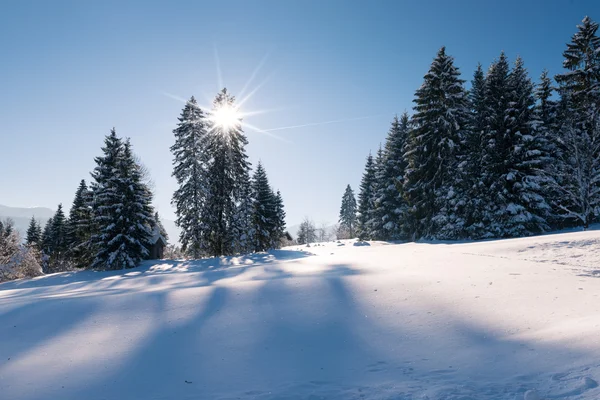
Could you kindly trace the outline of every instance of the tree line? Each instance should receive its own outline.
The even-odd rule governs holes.
[[[259,162],[253,174],[245,150],[247,140],[241,128],[241,121],[234,118],[231,124],[218,124],[211,115],[224,107],[234,107],[234,99],[224,88],[215,98],[213,110],[207,111],[200,108],[193,96],[185,105],[174,133],[176,142],[171,148],[173,155],[173,174],[179,185],[173,196],[173,204],[176,208],[177,224],[181,229],[182,256],[195,258],[238,254],[278,248],[285,235],[285,212],[281,193],[271,188],[263,165]],[[153,196],[149,173],[134,153],[130,140],[118,137],[114,128],[105,138],[101,155],[95,158],[96,165],[91,174],[91,183],[82,180],[77,188],[70,211],[66,216],[61,203],[43,228],[34,217],[30,220],[24,247],[10,220],[0,224],[0,281],[45,273],[85,268],[104,270],[133,268],[149,256],[149,249],[160,236],[167,242],[168,236],[152,203]]]
[[[567,227],[582,226],[586,228],[598,219],[600,202],[600,39],[597,35],[598,24],[586,16],[563,54],[565,71],[552,78],[544,70],[538,84],[533,83],[520,56],[511,65],[504,52],[485,70],[478,64],[468,91],[453,58],[440,49],[415,96],[412,117],[406,113],[394,118],[384,144],[375,155],[368,154],[357,201],[349,185],[344,195],[340,212],[340,228],[363,239],[396,240],[519,237]]]

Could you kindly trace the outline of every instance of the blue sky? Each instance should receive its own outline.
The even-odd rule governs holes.
[[[357,190],[367,153],[384,140],[393,115],[411,109],[414,94],[438,49],[444,44],[463,73],[463,79],[470,80],[478,61],[486,68],[503,49],[512,61],[519,54],[536,80],[544,67],[554,74],[561,70],[562,52],[584,15],[600,20],[600,4],[596,1],[561,0],[549,1],[285,1],[55,2],[5,1],[0,7],[0,172],[0,204],[12,206],[43,206],[54,208],[61,202],[69,207],[80,178],[88,179],[105,136],[114,125],[119,135],[130,137],[137,153],[150,170],[156,185],[155,206],[165,218],[175,218],[169,201],[176,185],[171,175],[172,132],[184,103],[176,99],[194,96],[207,105],[219,89],[218,58],[223,84],[235,95],[257,89],[243,107],[244,111],[270,110],[245,118],[248,123],[266,130],[312,123],[308,126],[272,131],[279,139],[247,129],[248,153],[253,164],[262,159],[273,187],[281,190],[291,225],[308,215],[317,222],[336,223],[341,196],[348,182]]]

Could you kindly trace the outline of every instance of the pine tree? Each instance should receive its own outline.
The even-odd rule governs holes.
[[[369,216],[374,207],[373,202],[373,193],[375,185],[375,169],[373,157],[369,154],[366,161],[365,170],[360,185],[360,191],[358,197],[358,216],[357,233],[360,240],[370,240],[368,223],[369,221]]]
[[[458,191],[462,183],[460,174],[457,174],[459,149],[467,124],[467,96],[458,69],[454,66],[453,58],[447,55],[442,46],[424,78],[424,82],[415,95],[415,112],[405,154],[408,164],[405,176],[405,195],[410,206],[410,212],[414,230],[413,237],[457,238],[462,234],[464,224],[458,213]]]
[[[557,151],[557,167],[553,173],[557,184],[553,187],[562,194],[559,201],[554,203],[559,215],[568,223],[579,223],[586,228],[596,219],[600,202],[600,121],[598,116],[600,109],[600,39],[597,35],[598,25],[586,16],[564,52],[563,66],[567,71],[554,77],[558,83],[561,102],[559,114],[560,118],[560,127],[555,143]]]
[[[486,97],[486,83],[481,64],[478,64],[472,82],[471,89],[468,96],[470,109],[468,129],[463,139],[459,168],[461,173],[464,178],[462,192],[465,196],[463,214],[465,221],[465,236],[475,239],[485,237],[487,230],[483,222],[486,209],[486,202],[484,198],[487,190],[484,180],[483,167],[484,147],[484,136],[487,128]]]
[[[355,195],[350,185],[347,186],[343,195],[339,216],[339,231],[343,237],[344,238],[354,238],[356,233],[357,215],[357,205]]]
[[[114,128],[110,135],[106,137],[103,157],[96,157],[97,166],[92,175],[95,180],[94,206],[95,222],[99,232],[91,238],[97,252],[93,264],[93,268],[108,269],[134,268],[147,255],[154,210],[151,206],[151,193],[149,189],[142,181],[140,167],[136,162],[129,141],[123,142],[116,135]]]
[[[256,247],[256,228],[254,224],[254,194],[252,188],[252,184],[249,179],[240,183],[238,188],[240,195],[236,206],[232,223],[232,236],[234,239],[233,254],[244,254],[253,252]]]
[[[546,201],[547,194],[547,183],[544,171],[549,160],[547,152],[547,139],[543,130],[538,128],[542,125],[535,108],[535,97],[534,86],[528,75],[521,58],[517,58],[515,65],[509,77],[509,83],[511,96],[507,116],[512,141],[509,171],[505,179],[512,197],[507,207],[508,213],[505,228],[509,236],[522,236],[543,232],[549,228],[546,219],[550,213],[550,208]]]
[[[53,219],[51,216],[46,223],[42,232],[41,241],[41,249],[45,256],[51,255],[53,246],[52,245],[52,231]]]
[[[377,197],[379,198],[381,210],[380,212],[381,224],[381,238],[387,240],[397,240],[403,238],[404,224],[404,220],[406,212],[406,203],[403,197],[403,178],[407,164],[404,158],[404,151],[408,135],[409,125],[409,118],[408,113],[404,112],[400,118],[395,116],[392,122],[385,144],[383,156],[383,165],[380,173]]]
[[[27,246],[36,248],[41,247],[41,243],[42,233],[41,227],[37,220],[33,217],[32,217],[26,233],[26,242]]]
[[[85,180],[81,180],[78,188],[71,208],[67,225],[67,230],[68,256],[77,267],[84,268],[89,267],[93,259],[94,254],[90,251],[89,242],[91,238],[93,229],[92,214],[92,193],[88,188]]]
[[[367,225],[368,237],[373,240],[381,240],[385,239],[384,218],[386,211],[384,207],[382,194],[386,184],[386,173],[384,153],[382,147],[380,146],[374,161],[374,173],[375,177],[373,185],[371,202],[372,206],[368,213],[368,220]]]
[[[259,162],[253,177],[254,210],[253,217],[254,226],[256,231],[256,251],[266,251],[274,246],[273,239],[278,221],[277,217],[276,200],[275,196],[269,184],[266,173],[261,163]]]
[[[195,258],[201,258],[207,247],[207,233],[202,218],[208,189],[207,172],[209,157],[207,150],[208,144],[208,122],[205,114],[198,105],[194,97],[190,98],[182,111],[177,127],[173,132],[175,136],[175,143],[170,149],[174,157],[173,164],[173,175],[176,179],[179,187],[173,194],[172,203],[176,208],[176,225],[181,228],[179,240],[182,246],[182,250]]]
[[[214,99],[210,128],[208,152],[211,158],[207,176],[208,184],[207,196],[203,214],[203,218],[208,234],[207,247],[207,253],[213,256],[228,255],[233,254],[237,246],[236,242],[239,238],[240,232],[245,229],[250,230],[251,226],[235,228],[235,222],[243,220],[237,216],[244,191],[244,185],[249,179],[250,164],[247,159],[245,148],[248,142],[242,130],[240,121],[228,121],[225,125],[215,117],[224,112],[234,114],[235,106],[235,98],[227,93],[225,88]],[[238,236],[234,238],[234,233]]]
[[[51,251],[49,253],[49,271],[52,272],[60,271],[68,267],[67,264],[67,252],[68,248],[67,235],[67,222],[66,217],[62,208],[62,204],[59,204],[57,210],[52,218],[52,224],[50,228],[50,236],[49,238]]]
[[[275,224],[272,241],[274,248],[280,248],[282,241],[286,235],[286,224],[285,220],[286,216],[283,199],[279,190],[275,193],[275,216],[276,214]]]

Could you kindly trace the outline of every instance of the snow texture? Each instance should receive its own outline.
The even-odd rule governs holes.
[[[422,399],[469,400],[600,399],[599,290],[600,232],[589,231],[475,243],[428,242],[401,244],[370,242],[370,246],[352,246],[353,241],[331,242],[309,247],[299,246],[246,256],[190,261],[148,261],[136,269],[119,271],[64,273],[0,284],[0,391],[2,399],[245,399]]]

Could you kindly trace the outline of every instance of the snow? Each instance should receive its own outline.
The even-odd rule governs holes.
[[[399,243],[369,242],[370,246],[353,246],[354,241],[333,242],[244,256],[194,261],[150,261],[136,269],[124,271],[64,273],[0,284],[0,391],[2,399],[301,399],[424,399],[469,400],[600,399],[599,281],[600,231],[590,231],[471,243]]]

